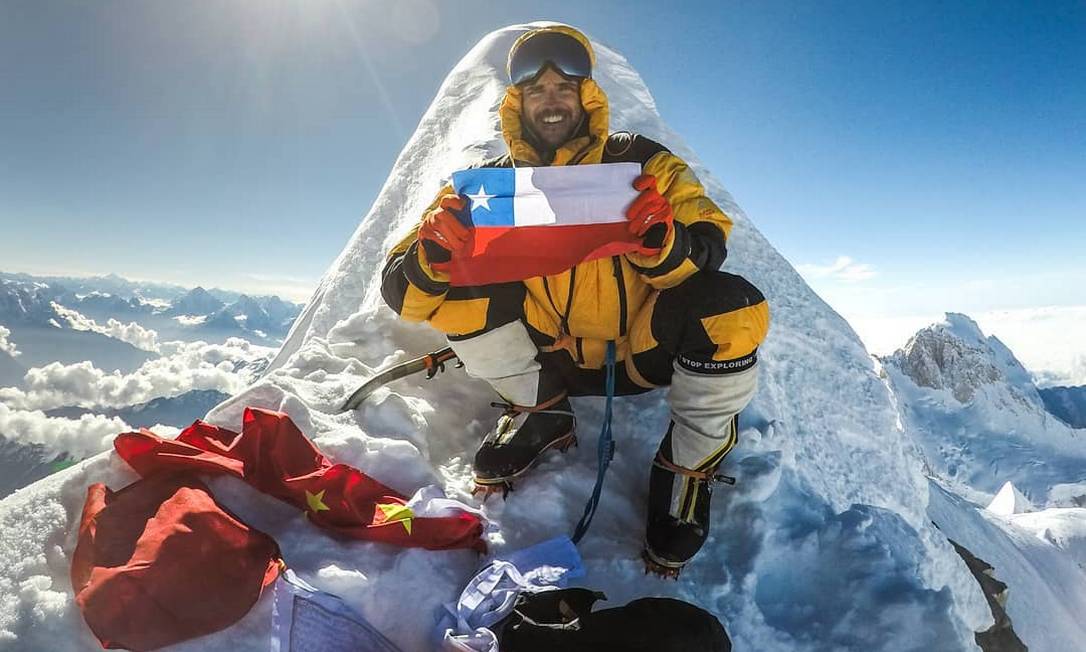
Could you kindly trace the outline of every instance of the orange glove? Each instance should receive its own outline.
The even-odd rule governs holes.
[[[626,211],[629,232],[643,238],[644,247],[658,249],[662,247],[668,234],[673,228],[673,210],[666,198],[661,195],[656,187],[656,180],[653,175],[643,174],[634,180],[633,187],[641,192]]]
[[[462,211],[466,205],[464,198],[456,194],[449,193],[441,197],[436,207],[425,215],[418,231],[417,239],[424,248],[429,261],[441,263],[450,261],[452,256],[462,251],[468,242],[470,231],[457,217],[452,211]]]

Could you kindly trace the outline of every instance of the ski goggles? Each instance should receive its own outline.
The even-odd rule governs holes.
[[[592,69],[590,56],[582,43],[572,36],[558,32],[540,32],[524,41],[511,55],[508,62],[508,71],[511,82],[516,85],[533,80],[541,74],[549,63],[559,72],[568,77],[590,78]]]

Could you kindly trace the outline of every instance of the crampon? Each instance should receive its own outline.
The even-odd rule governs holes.
[[[491,495],[501,493],[503,500],[507,498],[508,494],[516,489],[511,481],[487,482],[483,482],[476,478],[474,486],[471,492],[472,496],[476,496],[481,495],[484,503],[488,500]]]
[[[654,557],[647,547],[642,552],[642,559],[645,565],[644,575],[651,573],[663,579],[667,579],[678,580],[681,571],[685,564],[674,564],[662,561]]]
[[[709,536],[711,516],[710,507],[713,486],[717,484],[735,485],[735,478],[717,473],[719,461],[696,468],[688,468],[675,464],[671,459],[671,432],[670,428],[654,460],[650,476],[649,506],[644,550],[642,556],[646,566],[646,573],[651,572],[665,578],[677,579],[682,568],[698,553]]]
[[[530,471],[539,461],[545,452],[552,449],[565,453],[572,446],[577,446],[578,442],[575,432],[571,431],[548,444],[539,453],[528,465],[514,473],[503,477],[482,477],[476,472],[474,479],[474,487],[471,492],[473,496],[481,495],[483,503],[487,501],[491,495],[500,493],[503,499],[507,498],[508,494],[515,490],[515,481]]]

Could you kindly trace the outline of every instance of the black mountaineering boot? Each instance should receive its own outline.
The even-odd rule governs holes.
[[[710,503],[713,483],[735,484],[734,478],[715,474],[722,458],[711,459],[697,469],[681,467],[672,462],[672,423],[654,459],[650,477],[646,539],[643,557],[646,564],[646,572],[650,571],[662,576],[677,579],[681,569],[702,547],[708,536],[710,528]]]
[[[475,493],[483,492],[485,500],[492,493],[501,491],[504,497],[513,487],[513,481],[528,471],[536,464],[543,453],[551,449],[564,451],[576,443],[574,414],[567,395],[563,392],[553,398],[531,407],[497,403],[491,405],[505,408],[496,425],[486,436],[474,458]]]
[[[449,338],[449,344],[463,363],[468,376],[485,380],[504,401],[493,405],[504,409],[495,426],[485,437],[474,458],[475,493],[484,492],[484,498],[497,490],[506,493],[512,488],[512,481],[526,472],[534,465],[542,453],[552,448],[564,450],[575,441],[574,430],[575,421],[562,377],[558,371],[542,364],[539,350],[522,322],[517,320],[469,337]]]

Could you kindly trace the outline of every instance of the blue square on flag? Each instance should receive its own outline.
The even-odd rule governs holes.
[[[514,226],[513,198],[515,193],[515,171],[511,168],[480,168],[453,172],[453,187],[457,193],[468,198],[471,223],[465,226]]]

